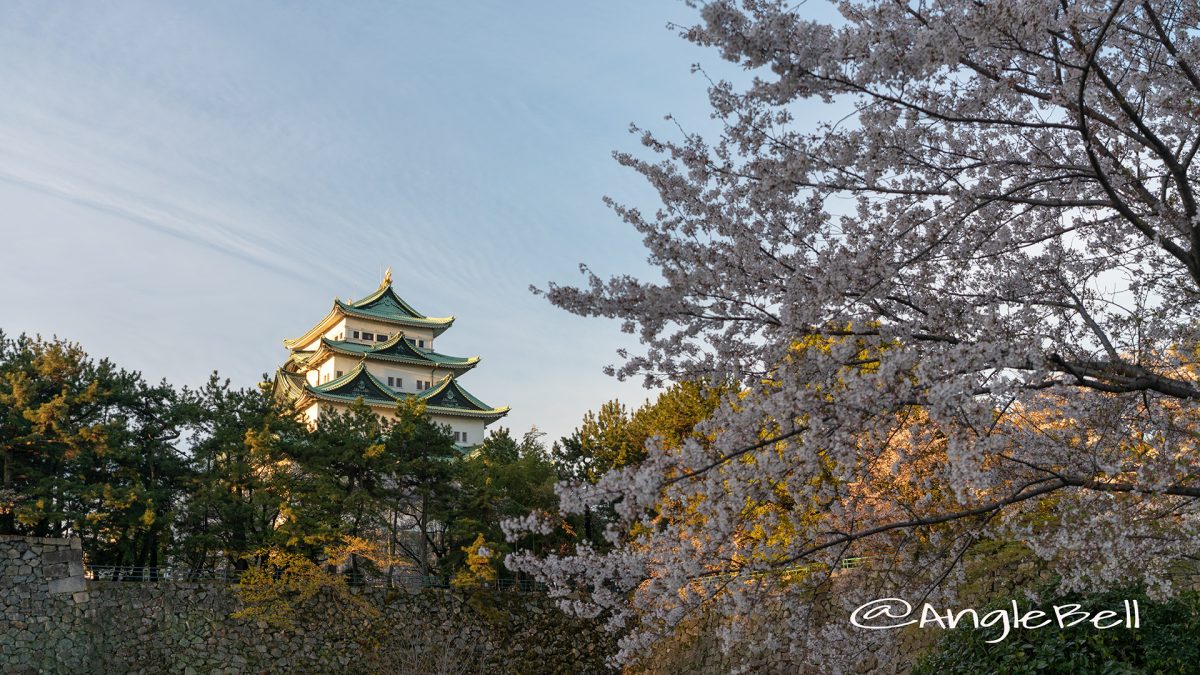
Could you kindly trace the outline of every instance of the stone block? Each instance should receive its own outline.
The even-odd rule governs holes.
[[[45,564],[65,563],[77,559],[81,559],[81,551],[77,551],[67,548],[54,549],[43,554],[42,558]]]
[[[86,591],[86,580],[80,576],[73,576],[49,581],[49,594],[73,593]]]
[[[87,602],[89,600],[89,596],[88,592],[84,591],[72,593],[72,597],[75,603],[79,604]]]

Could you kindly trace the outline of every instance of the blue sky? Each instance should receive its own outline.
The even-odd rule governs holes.
[[[695,61],[718,73],[731,72],[715,52],[694,48],[665,27],[668,22],[692,23],[695,11],[674,0],[596,2],[112,3],[7,3],[0,5],[0,244],[0,329],[67,337],[152,379],[195,386],[215,368],[241,386],[252,385],[286,358],[281,339],[297,336],[327,312],[334,296],[359,298],[374,288],[389,264],[401,294],[424,313],[459,317],[438,351],[484,358],[462,382],[482,400],[514,409],[503,423],[520,432],[536,424],[553,438],[570,432],[584,412],[615,396],[636,404],[649,395],[636,383],[619,383],[600,372],[630,340],[612,322],[571,316],[529,293],[529,284],[576,281],[580,261],[601,273],[651,274],[637,234],[600,203],[604,195],[652,209],[657,201],[640,177],[613,162],[611,151],[639,149],[629,123],[663,129],[668,112],[690,129],[710,129],[704,78],[689,71]]]

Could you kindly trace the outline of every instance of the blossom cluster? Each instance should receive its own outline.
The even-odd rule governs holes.
[[[1200,201],[1194,159],[1200,146],[1200,15],[1194,5],[1177,2],[844,2],[837,25],[804,18],[805,6],[767,0],[716,0],[700,7],[700,21],[683,35],[744,66],[755,78],[747,87],[716,81],[709,92],[721,135],[666,138],[639,130],[648,156],[616,155],[657,189],[662,205],[653,215],[611,201],[614,210],[639,232],[662,280],[602,279],[586,269],[583,288],[549,284],[547,299],[571,313],[618,319],[644,346],[613,369],[618,376],[735,382],[735,392],[701,429],[713,443],[689,442],[671,452],[652,446],[645,461],[562,491],[567,513],[602,503],[612,506],[611,547],[549,558],[516,554],[509,565],[540,575],[576,613],[604,617],[625,634],[622,657],[633,658],[701,611],[719,615],[722,636],[745,650],[779,650],[832,671],[859,662],[885,638],[856,632],[841,613],[874,595],[952,598],[965,590],[974,553],[985,542],[1016,542],[1057,573],[1065,590],[1143,582],[1166,594],[1181,561],[1195,555],[1200,383],[1196,369],[1200,267]],[[848,556],[870,560],[861,569],[841,569]],[[826,109],[826,122],[807,122]]]

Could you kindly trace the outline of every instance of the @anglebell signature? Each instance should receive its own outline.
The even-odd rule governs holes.
[[[1011,607],[983,612],[969,608],[957,610],[947,609],[940,611],[929,603],[922,604],[919,618],[913,618],[913,606],[901,598],[888,597],[870,601],[856,608],[850,615],[850,623],[859,628],[871,630],[889,630],[915,625],[919,628],[935,627],[945,630],[953,629],[961,624],[976,628],[998,627],[1002,634],[986,643],[996,643],[1005,640],[1014,628],[1036,629],[1054,626],[1060,629],[1068,628],[1088,622],[1097,630],[1125,627],[1129,629],[1140,628],[1140,609],[1137,600],[1123,600],[1121,610],[1086,611],[1080,604],[1070,603],[1052,606],[1049,611],[1032,608],[1023,611],[1015,600],[1011,602]]]

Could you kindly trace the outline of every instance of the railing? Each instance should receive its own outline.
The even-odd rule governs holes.
[[[784,575],[804,575],[831,570],[830,566],[819,563],[809,563],[811,564],[800,565],[783,568],[750,572],[716,572],[696,578],[698,582],[708,584],[720,583],[724,580],[737,578],[750,579],[759,579]],[[871,556],[853,557],[841,559],[831,568],[844,570],[862,567],[869,563]]]
[[[207,568],[199,570],[177,567],[115,566],[88,565],[85,569],[85,578],[104,581],[147,582],[212,582],[233,584],[239,581],[242,571],[234,568],[216,569]],[[343,573],[351,587],[393,588],[415,590],[425,588],[452,588],[450,584],[435,576],[393,571],[390,575],[370,576]],[[529,579],[499,579],[473,584],[471,588],[524,592],[545,592],[545,585]],[[827,569],[824,565],[811,564],[768,571],[755,572],[744,575],[750,578],[788,574],[806,574]],[[867,565],[869,557],[853,557],[840,560],[836,567],[842,569],[853,569]],[[707,581],[716,581],[721,578],[735,576],[736,572],[708,576]]]
[[[199,570],[177,567],[109,566],[88,565],[85,569],[85,578],[104,581],[148,582],[204,582],[237,583],[243,571],[234,568],[216,569],[207,568]],[[360,574],[342,573],[351,587],[399,588],[413,590],[425,588],[452,588],[450,584],[435,576],[393,571],[389,574],[367,576]],[[505,591],[532,592],[542,592],[546,590],[545,585],[529,579],[498,579],[474,584],[470,587]],[[745,577],[756,578],[771,575],[806,574],[828,569],[823,565],[810,564],[774,570],[749,573]],[[835,568],[852,569],[868,564],[869,557],[851,557],[840,560]],[[721,578],[737,576],[737,572],[708,576],[707,581],[716,581]]]
[[[116,566],[87,565],[85,569],[85,578],[100,581],[147,582],[196,582],[237,583],[243,571],[231,568],[219,569],[197,569],[175,567]],[[435,576],[393,571],[391,575],[370,576],[342,573],[351,587],[395,588],[415,590],[425,588],[451,588],[450,584]],[[500,579],[474,584],[469,587],[503,591],[540,592],[546,590],[544,585],[528,579]]]
[[[408,572],[400,573],[393,572],[390,578],[386,575],[368,577],[362,576],[355,577],[347,574],[347,581],[352,586],[361,586],[385,588],[404,588],[413,590],[424,588],[440,588],[444,589],[457,587],[436,576],[424,576]],[[528,579],[499,579],[490,581],[477,582],[465,587],[458,588],[487,589],[503,591],[542,592],[546,590],[545,585]]]
[[[107,566],[87,565],[85,569],[85,578],[97,580],[141,582],[170,581],[214,581],[228,583],[235,583],[239,580],[241,571],[234,569],[203,569],[197,570],[188,568],[132,566]]]

